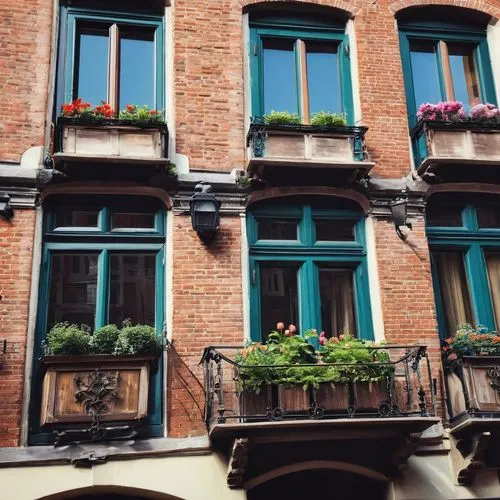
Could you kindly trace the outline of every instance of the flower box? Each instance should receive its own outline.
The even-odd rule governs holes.
[[[254,391],[243,389],[239,395],[239,411],[242,416],[257,416],[266,415],[269,406],[270,398],[269,400],[271,388],[270,386],[264,386],[258,393]]]
[[[324,410],[346,410],[350,406],[349,401],[349,388],[348,384],[338,383],[334,384],[332,383],[320,384],[320,388],[316,390],[316,403],[318,407]]]
[[[381,404],[387,400],[387,381],[381,381],[377,382],[357,382],[353,384],[354,394],[354,404],[356,409],[362,409],[371,410],[378,409]]]
[[[448,164],[456,165],[461,164],[478,164],[487,165],[500,163],[500,123],[492,124],[470,121],[443,121],[421,120],[412,133],[416,163],[419,174],[423,175],[431,165]]]
[[[82,158],[92,161],[116,160],[127,162],[134,160],[138,161],[153,160],[151,161],[165,160],[167,156],[168,132],[166,124],[152,123],[136,123],[126,120],[89,120],[61,117],[58,121],[57,132],[56,157],[61,156],[63,160]]]
[[[147,416],[149,377],[151,364],[158,358],[150,355],[124,356],[101,355],[47,355],[42,358],[42,364],[45,370],[43,381],[41,409],[41,425],[64,423],[81,423],[94,421],[94,414],[104,421],[128,421],[141,419]]]
[[[285,412],[290,413],[307,411],[310,407],[309,391],[304,391],[303,386],[292,386],[278,385],[278,406]]]
[[[248,156],[248,169],[250,174],[261,173],[264,167],[274,166],[299,167],[311,167],[342,168],[359,171],[365,174],[369,172],[373,165],[368,159],[364,143],[364,138],[367,128],[363,127],[322,127],[303,125],[268,125],[252,123],[247,136]]]

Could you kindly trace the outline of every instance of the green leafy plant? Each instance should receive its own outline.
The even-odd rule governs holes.
[[[272,125],[288,124],[291,125],[301,125],[301,119],[297,113],[292,113],[285,111],[276,111],[272,110],[271,112],[263,116],[264,122],[265,124]]]
[[[133,121],[139,123],[159,123],[163,122],[163,115],[159,111],[151,109],[148,105],[142,106],[127,104],[125,109],[120,111],[119,115],[119,119]]]
[[[495,332],[488,332],[486,327],[480,325],[476,328],[469,324],[463,324],[458,326],[456,335],[445,340],[442,350],[444,356],[447,361],[453,361],[462,356],[496,356],[500,355],[500,336]]]
[[[324,127],[343,127],[348,126],[345,117],[341,114],[337,114],[329,112],[321,111],[314,114],[311,118],[311,125],[315,126]]]
[[[119,334],[116,342],[114,354],[119,355],[136,355],[143,354],[158,355],[161,350],[161,344],[158,340],[155,329],[152,326],[139,324],[133,326],[130,321],[126,320],[122,324],[122,329]]]
[[[91,338],[87,325],[77,325],[64,322],[55,324],[48,333],[43,346],[49,353],[56,355],[79,355],[91,353]]]
[[[115,350],[115,346],[120,332],[119,328],[115,324],[111,324],[101,327],[95,331],[91,337],[91,344],[92,352],[96,354],[113,354]]]

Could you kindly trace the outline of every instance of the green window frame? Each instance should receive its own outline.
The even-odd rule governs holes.
[[[51,442],[51,437],[48,432],[39,428],[41,391],[40,360],[42,353],[42,343],[50,326],[48,322],[53,257],[58,255],[91,254],[97,255],[97,275],[95,295],[95,325],[88,325],[97,329],[107,324],[111,305],[111,258],[114,254],[129,255],[144,253],[153,255],[155,264],[154,285],[154,325],[159,339],[163,339],[164,325],[164,291],[165,269],[164,265],[165,245],[165,210],[160,200],[143,196],[125,199],[118,196],[98,197],[58,196],[46,201],[43,225],[43,248],[39,289],[38,310],[35,337],[33,372],[33,395],[31,399],[29,444],[47,444]],[[148,404],[148,416],[145,424],[141,429],[141,435],[149,437],[163,437],[162,409],[163,405],[162,375],[163,371],[162,361],[160,357],[158,370],[151,374]],[[147,214],[154,218],[154,223],[148,228],[122,228],[118,231],[112,229],[112,218],[115,213]],[[59,226],[56,222],[56,213],[68,213],[73,210],[80,210],[97,214],[95,227]]]
[[[319,269],[325,267],[329,269],[351,269],[353,273],[354,312],[357,337],[373,341],[374,336],[370,300],[365,233],[365,218],[361,211],[355,210],[317,208],[314,203],[294,204],[287,207],[270,201],[250,210],[247,215],[247,234],[249,246],[250,286],[250,331],[252,340],[261,341],[268,332],[261,332],[261,293],[260,272],[261,267],[266,265],[281,266],[294,265],[298,270],[298,328],[301,333],[311,328],[322,329],[319,283]],[[259,234],[258,223],[261,219],[297,221],[297,240],[282,240],[258,239]],[[325,221],[353,221],[353,237],[351,241],[317,241],[314,222],[319,219]]]
[[[301,119],[304,124],[309,124],[310,120],[309,106],[307,96],[307,70],[302,68],[308,64],[304,62],[305,53],[304,43],[311,42],[323,42],[335,44],[338,63],[338,70],[340,77],[340,100],[348,125],[354,125],[354,115],[348,37],[345,33],[345,22],[326,22],[310,16],[296,17],[260,16],[252,15],[250,19],[250,69],[252,105],[252,116],[261,117],[265,114],[264,103],[264,40],[288,40],[294,43],[294,56],[295,62],[297,107]],[[279,109],[274,111],[291,111]]]
[[[428,219],[426,231],[431,254],[431,265],[433,285],[436,306],[439,336],[443,339],[455,334],[447,326],[443,296],[441,292],[441,285],[437,269],[436,252],[451,251],[462,253],[468,295],[474,325],[484,325],[490,331],[497,330],[500,326],[500,318],[495,319],[495,312],[492,295],[490,288],[485,254],[489,251],[500,252],[500,228],[481,228],[478,221],[478,208],[482,206],[478,203],[465,203],[459,209],[461,221],[461,225],[454,226],[434,225]],[[445,211],[447,206],[443,206],[441,210]]]
[[[437,71],[441,101],[454,100],[450,90],[447,49],[447,44],[463,44],[473,46],[473,53],[479,89],[479,97],[482,103],[489,102],[496,105],[496,95],[492,70],[486,35],[486,29],[480,30],[470,26],[445,23],[420,22],[399,23],[399,29],[400,49],[403,71],[408,114],[408,121],[410,130],[416,125],[417,121],[416,115],[419,107],[422,103],[416,102],[411,57],[411,43],[419,41],[435,43],[436,51]]]
[[[87,9],[75,7],[61,6],[61,22],[59,44],[57,79],[56,114],[59,114],[62,104],[70,102],[78,97],[85,97],[77,95],[76,58],[78,26],[82,23],[110,26],[110,43],[108,55],[107,92],[107,102],[117,111],[124,106],[119,106],[119,78],[120,52],[118,34],[120,27],[150,30],[153,35],[154,59],[153,65],[154,69],[153,82],[154,86],[153,95],[153,108],[164,113],[164,74],[165,70],[164,53],[164,24],[163,17],[154,14]],[[133,104],[141,106],[146,103],[132,102],[126,104]]]

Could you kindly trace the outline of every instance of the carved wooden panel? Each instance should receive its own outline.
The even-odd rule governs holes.
[[[451,407],[452,415],[449,417],[453,417],[459,415],[466,411],[465,397],[464,395],[462,383],[460,379],[456,373],[449,373],[446,375],[447,383],[448,397]]]
[[[147,408],[149,373],[149,361],[140,360],[115,358],[115,361],[98,363],[87,362],[93,356],[68,356],[64,358],[74,358],[73,362],[49,364],[44,377],[42,393],[41,424],[71,422],[87,422],[92,420],[93,414],[97,411],[102,420],[130,420],[142,418],[147,415]],[[48,358],[61,358],[59,355]]]
[[[269,134],[265,143],[265,157],[287,158],[296,159],[301,158],[305,158],[305,150],[304,135],[281,135]]]
[[[498,362],[489,361],[488,357],[480,358],[472,358],[464,359],[464,376],[469,394],[470,407],[482,411],[500,411],[500,403],[499,392],[500,388],[498,385],[500,373]]]
[[[313,159],[317,159],[322,158],[336,161],[353,162],[353,155],[351,141],[349,138],[343,137],[335,137],[311,136],[311,155]]]
[[[489,160],[500,159],[500,131],[493,133],[480,133],[472,132],[472,140],[476,158],[481,159]]]

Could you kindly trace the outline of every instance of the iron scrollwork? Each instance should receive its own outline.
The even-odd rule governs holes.
[[[500,392],[500,366],[496,366],[489,368],[487,371],[487,376],[490,380],[491,378],[490,385],[491,387],[498,392]]]

